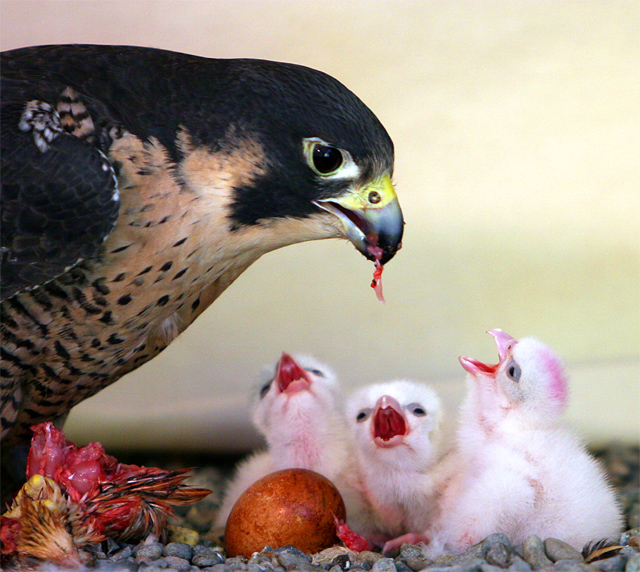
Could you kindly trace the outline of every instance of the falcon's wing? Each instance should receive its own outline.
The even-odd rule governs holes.
[[[119,208],[119,196],[114,170],[106,157],[97,147],[65,131],[54,108],[46,102],[24,98],[23,81],[4,78],[2,82],[1,139],[0,159],[2,168],[0,239],[0,299],[5,299],[19,292],[32,289],[53,279],[83,259],[94,254],[115,225]]]

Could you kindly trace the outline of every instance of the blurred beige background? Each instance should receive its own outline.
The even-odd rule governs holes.
[[[497,362],[493,341],[484,331],[498,326],[516,337],[535,334],[564,356],[573,381],[569,419],[594,443],[620,438],[637,443],[640,436],[640,5],[636,2],[297,1],[2,0],[1,5],[1,49],[48,43],[107,43],[152,46],[212,57],[252,57],[301,63],[333,74],[362,98],[383,121],[396,144],[396,184],[407,222],[403,251],[385,268],[384,283],[387,305],[379,304],[369,286],[373,267],[346,242],[306,243],[267,255],[246,272],[187,332],[159,357],[75,409],[66,425],[70,437],[79,441],[101,440],[109,447],[143,447],[222,451],[249,449],[259,441],[250,426],[246,395],[259,368],[276,360],[282,350],[311,353],[334,366],[348,389],[368,382],[403,377],[434,382],[453,412],[464,388],[464,374],[456,358],[461,354]]]

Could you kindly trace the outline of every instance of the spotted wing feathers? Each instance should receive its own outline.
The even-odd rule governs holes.
[[[23,291],[30,290],[51,280],[84,258],[94,255],[115,224],[118,215],[119,201],[117,183],[112,165],[98,148],[66,131],[61,125],[59,116],[52,106],[45,102],[20,100],[16,93],[12,94],[12,81],[3,82],[1,128],[1,165],[2,169],[0,243],[1,267],[1,300]]]

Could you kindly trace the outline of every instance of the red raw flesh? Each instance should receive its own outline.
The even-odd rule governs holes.
[[[97,493],[102,486],[118,484],[123,485],[136,479],[160,477],[171,473],[160,469],[119,463],[116,458],[107,454],[100,443],[92,442],[83,447],[76,447],[72,442],[64,440],[64,433],[48,422],[31,427],[34,432],[29,455],[27,478],[39,474],[51,478],[58,483],[71,499],[77,502],[83,501]]]
[[[374,436],[380,438],[385,441],[387,441],[398,435],[406,435],[406,424],[404,419],[393,407],[386,407],[378,410],[374,418]]]
[[[383,295],[381,278],[383,270],[383,266],[377,259],[375,262],[375,268],[371,285],[375,292],[378,300],[382,303],[386,303]]]
[[[382,284],[381,277],[382,279],[383,266],[380,261],[383,255],[383,249],[377,246],[377,237],[373,237],[368,234],[367,238],[370,244],[367,247],[367,252],[375,258],[375,268],[371,285],[375,292],[378,300],[382,303],[386,303],[385,302],[382,290]]]
[[[69,502],[81,515],[78,542],[87,544],[100,542],[108,537],[125,540],[154,534],[158,536],[162,533],[169,517],[174,516],[172,505],[190,505],[212,492],[182,484],[190,469],[172,471],[120,463],[113,457],[106,454],[102,445],[94,442],[80,448],[64,438],[64,434],[48,421],[31,427],[34,433],[28,458],[27,478],[40,474],[56,482]],[[0,538],[3,554],[16,553],[21,524],[20,519],[12,519],[2,516],[0,520]]]
[[[27,480],[35,474],[39,474],[53,479],[61,485],[67,492],[72,500],[79,501],[90,491],[98,488],[100,484],[110,480],[107,474],[112,472],[118,464],[115,458],[106,454],[102,445],[94,442],[79,448],[69,441],[65,440],[63,432],[57,429],[51,422],[39,424],[31,428],[34,432],[28,459],[27,472]]]
[[[65,440],[64,434],[60,431],[51,423],[42,423],[31,428],[34,432],[28,457],[26,477],[28,481],[34,474],[40,474],[46,477],[53,478],[56,469],[64,464],[66,453],[75,446],[70,442]]]
[[[345,545],[349,549],[355,552],[360,552],[366,550],[371,550],[371,546],[367,540],[356,532],[352,531],[348,525],[334,515],[334,519],[336,526],[336,535]]]
[[[0,542],[2,546],[1,550],[2,554],[10,554],[17,551],[17,541],[20,531],[20,523],[18,519],[7,517],[0,515]]]

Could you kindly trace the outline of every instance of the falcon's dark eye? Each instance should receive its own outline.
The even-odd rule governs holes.
[[[515,361],[511,361],[507,367],[506,371],[509,378],[510,378],[515,382],[519,382],[521,375],[521,369]]]
[[[271,386],[273,380],[269,380],[265,385],[264,384],[260,390],[260,399],[262,399],[268,392]]]
[[[315,144],[312,151],[312,160],[314,168],[322,175],[327,175],[336,171],[343,164],[343,156],[341,151],[335,147],[319,144]]]

